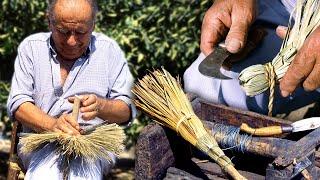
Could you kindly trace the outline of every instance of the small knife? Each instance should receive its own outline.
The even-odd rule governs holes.
[[[253,128],[248,125],[249,124],[244,123],[240,126],[240,130],[249,134],[250,134],[258,136],[268,136],[277,135],[285,133],[290,133],[303,131],[315,129],[319,127],[320,127],[320,117],[311,117],[313,118],[308,118],[301,120],[295,122],[290,125],[272,126],[265,127],[259,128]]]
[[[249,35],[247,39],[246,45],[240,53],[234,54],[230,53],[226,48],[226,46],[225,42],[222,42],[217,45],[214,49],[214,51],[210,54],[199,64],[198,69],[200,73],[206,76],[213,77],[219,79],[231,79],[231,78],[224,75],[219,71],[224,64],[224,68],[226,66],[230,66],[227,68],[231,68],[232,64],[246,57],[252,50],[256,48],[266,35],[267,33],[263,28],[256,26],[258,27],[254,27],[250,30]]]

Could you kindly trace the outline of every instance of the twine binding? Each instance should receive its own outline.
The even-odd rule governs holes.
[[[269,63],[265,64],[266,74],[266,78],[268,81],[268,85],[270,90],[268,106],[268,116],[272,117],[273,104],[274,100],[274,94],[276,79],[276,75],[274,67],[270,61]]]

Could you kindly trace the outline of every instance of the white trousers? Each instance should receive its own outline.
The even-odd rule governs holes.
[[[51,144],[44,147],[36,152],[29,154],[23,154],[18,150],[18,156],[19,156],[22,161],[24,167],[27,171],[25,175],[25,180],[59,180],[63,179],[63,175],[62,171],[63,169],[61,166],[62,158],[54,152],[55,147]],[[79,158],[75,159],[70,162],[70,172],[68,176],[70,180],[97,180],[102,179],[104,174],[106,174],[110,171],[113,166],[115,162],[115,154],[109,153],[112,160],[111,162],[99,160],[91,164],[85,163]],[[21,145],[18,145],[18,149],[22,146]]]

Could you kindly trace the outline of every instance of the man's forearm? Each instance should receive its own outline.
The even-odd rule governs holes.
[[[100,97],[99,102],[100,100],[100,105],[98,109],[98,117],[105,120],[108,120],[108,122],[113,123],[122,123],[128,121],[130,117],[130,109],[126,103],[121,100],[115,100],[101,99]]]
[[[14,115],[16,119],[17,120],[26,126],[27,126],[38,132],[47,131],[53,130],[52,129],[52,128],[55,122],[55,119],[42,111],[37,107],[33,104],[29,102],[24,102],[26,103],[21,104],[17,110]]]

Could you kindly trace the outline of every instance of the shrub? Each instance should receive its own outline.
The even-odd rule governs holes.
[[[187,66],[191,64],[199,54],[199,42],[201,22],[204,11],[211,5],[212,1],[204,0],[165,0],[161,1],[151,0],[147,1],[137,0],[98,0],[100,11],[97,16],[96,30],[105,33],[116,40],[120,45],[124,51],[128,60],[131,70],[135,77],[141,77],[149,70],[155,69],[163,66],[175,76],[182,75]],[[45,10],[46,10],[46,0],[2,0],[0,10],[0,60],[1,64],[0,71],[0,79],[10,80],[13,69],[13,63],[19,42],[28,35],[36,32],[47,31],[47,26]],[[136,137],[135,130],[130,129],[129,134]],[[141,129],[136,124],[132,126],[135,129]],[[142,120],[144,124],[148,120]]]

